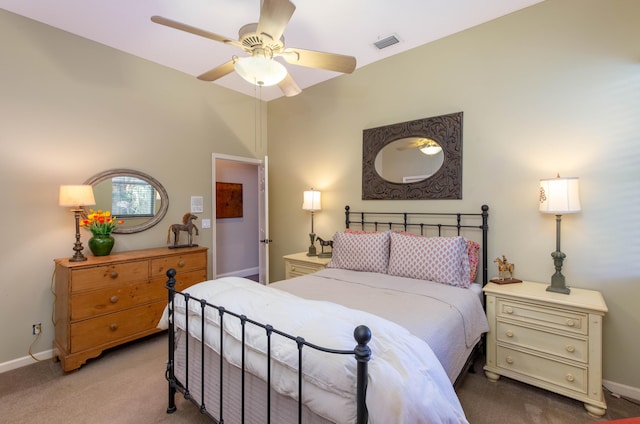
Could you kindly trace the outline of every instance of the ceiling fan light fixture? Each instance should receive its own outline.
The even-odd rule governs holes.
[[[441,146],[434,142],[428,142],[425,146],[420,148],[421,152],[427,155],[433,155],[437,154],[442,150]]]
[[[275,60],[259,55],[255,55],[250,57],[240,58],[234,63],[235,70],[243,79],[252,84],[264,86],[272,86],[277,84],[283,80],[287,75],[287,70],[282,64]]]

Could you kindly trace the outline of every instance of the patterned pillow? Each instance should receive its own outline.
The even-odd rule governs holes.
[[[479,251],[480,245],[476,242],[471,240],[467,240],[468,256],[469,260],[470,274],[469,280],[471,283],[475,282],[477,274],[477,270],[479,261]]]
[[[398,233],[390,233],[390,256],[388,270],[388,274],[392,275],[425,280],[467,288],[470,283],[468,248],[466,240],[462,237],[423,237],[409,236]]]
[[[335,233],[333,239],[332,258],[327,267],[371,272],[386,273],[389,261],[389,231],[378,233],[364,233],[360,234],[343,232],[339,232]]]

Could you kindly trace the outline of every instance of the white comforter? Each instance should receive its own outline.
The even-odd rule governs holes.
[[[303,299],[283,291],[263,286],[242,278],[227,277],[194,285],[185,291],[196,297],[276,328],[289,334],[303,336],[312,344],[339,349],[352,349],[356,343],[353,338],[353,329],[361,324],[367,325],[372,333],[367,402],[370,424],[468,423],[448,377],[429,346],[402,327],[372,314],[347,308],[333,303]],[[337,423],[355,423],[356,361],[352,356],[326,354],[304,347],[304,369],[303,402],[315,413]],[[295,343],[276,334],[272,339],[272,387],[281,393],[297,399],[297,380],[298,352]],[[248,324],[246,328],[247,358],[247,369],[266,380],[266,345],[265,330]],[[241,326],[237,319],[226,316],[224,322],[225,333],[224,356],[230,362],[240,366]],[[219,316],[217,310],[210,307],[206,313],[205,344],[219,352]],[[192,336],[202,341],[200,322],[201,309],[199,302],[189,301],[189,331]],[[182,295],[175,298],[176,326],[185,330],[185,303]],[[167,309],[158,327],[167,328]]]

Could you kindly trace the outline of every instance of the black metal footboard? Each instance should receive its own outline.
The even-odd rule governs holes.
[[[271,423],[271,336],[276,334],[285,338],[296,344],[298,352],[298,364],[297,423],[302,424],[303,408],[302,400],[303,358],[303,348],[306,347],[331,354],[346,355],[354,355],[357,362],[357,376],[356,399],[357,424],[366,424],[368,420],[368,413],[366,405],[366,395],[368,376],[368,363],[371,353],[368,343],[372,337],[369,327],[362,325],[355,328],[354,335],[357,345],[351,350],[339,350],[318,346],[308,342],[302,337],[290,335],[269,325],[255,321],[244,315],[240,315],[221,306],[215,306],[203,300],[175,290],[175,269],[169,269],[166,274],[168,278],[166,285],[168,292],[168,330],[169,334],[166,376],[168,383],[168,404],[167,413],[172,413],[176,411],[175,395],[178,390],[188,399],[199,406],[201,413],[212,419],[215,423],[224,424],[223,396],[225,384],[223,368],[224,363],[223,324],[224,319],[238,319],[242,329],[241,374],[240,383],[241,401],[241,422],[245,423],[245,333],[246,325],[252,325],[264,329],[267,345],[267,370],[265,423]],[[219,339],[220,346],[219,359],[219,409],[216,413],[217,417],[207,410],[205,399],[205,342],[200,343],[201,364],[199,372],[200,377],[200,399],[194,399],[190,392],[188,365],[189,349],[186,343],[187,370],[185,382],[178,381],[175,374],[175,349],[176,345],[175,320],[173,307],[175,296],[183,296],[187,307],[190,302],[196,302],[202,309],[200,324],[200,330],[204,341],[205,315],[205,308],[216,308],[220,320]],[[189,334],[189,320],[185,319],[185,334]]]

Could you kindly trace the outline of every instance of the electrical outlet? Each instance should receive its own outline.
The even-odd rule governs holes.
[[[38,335],[41,333],[42,327],[41,329],[42,324],[41,323],[37,323],[32,325],[32,334],[34,335]]]

